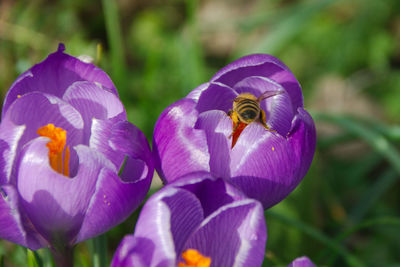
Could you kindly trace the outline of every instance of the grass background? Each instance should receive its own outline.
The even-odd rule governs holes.
[[[289,66],[302,85],[306,109],[310,111],[316,122],[318,134],[317,150],[311,169],[299,187],[286,199],[265,213],[268,227],[268,239],[264,266],[286,265],[297,256],[308,255],[317,265],[336,266],[400,266],[400,151],[400,1],[338,0],[185,0],[117,0],[88,1],[72,0],[51,1],[39,0],[29,1],[1,0],[0,5],[0,92],[2,97],[18,75],[56,50],[59,41],[65,43],[68,53],[75,56],[88,55],[111,76],[127,109],[129,120],[140,128],[150,140],[157,117],[168,105],[181,98],[198,85],[208,81],[217,70],[241,56],[251,53],[269,53],[278,57]],[[36,255],[1,239],[0,244],[0,266],[24,266]],[[133,232],[137,211],[125,222],[107,233],[107,260],[110,260],[123,235]],[[98,263],[90,254],[97,242],[87,242],[77,245],[75,256],[76,266],[92,266]],[[46,251],[40,250],[44,263],[49,256]]]

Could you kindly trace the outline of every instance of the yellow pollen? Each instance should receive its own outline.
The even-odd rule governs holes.
[[[41,127],[37,130],[37,134],[41,136],[48,137],[51,141],[46,144],[49,150],[49,159],[50,165],[55,171],[69,177],[69,165],[70,151],[68,145],[66,148],[66,137],[67,133],[64,129],[56,127],[52,124],[48,124],[48,125]]]
[[[194,249],[188,249],[182,253],[182,257],[185,262],[180,262],[177,267],[209,267],[211,264],[211,258],[203,256],[201,253]]]
[[[275,149],[276,148],[272,147],[272,151],[275,151]]]
[[[18,94],[17,97],[18,98],[20,98],[22,96]]]

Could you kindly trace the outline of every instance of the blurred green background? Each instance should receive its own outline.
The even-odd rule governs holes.
[[[371,0],[338,1],[328,0],[204,0],[200,1],[192,0],[117,0],[88,1],[73,0],[51,1],[39,0],[29,1],[1,0],[0,5],[0,86],[2,98],[18,75],[56,50],[59,42],[65,43],[68,53],[75,56],[88,55],[111,76],[127,109],[129,120],[143,130],[149,140],[158,116],[168,105],[183,97],[192,89],[209,80],[216,71],[239,57],[251,53],[269,53],[275,55],[289,66],[302,85],[306,109],[311,112],[317,125],[318,137],[317,151],[310,171],[297,189],[285,200],[265,213],[268,227],[268,239],[264,266],[285,265],[298,256],[307,255],[319,266],[400,266],[400,151],[400,0]],[[25,266],[32,253],[3,240],[0,243],[0,266]],[[137,211],[125,222],[107,233],[108,261],[123,235],[133,232]],[[75,256],[76,266],[92,266],[97,262],[89,255],[96,243],[86,242],[77,246]],[[40,250],[39,254],[46,260],[47,252]]]

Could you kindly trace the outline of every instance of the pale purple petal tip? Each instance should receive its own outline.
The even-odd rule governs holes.
[[[316,266],[307,256],[304,256],[297,258],[287,266],[290,267],[314,267]]]

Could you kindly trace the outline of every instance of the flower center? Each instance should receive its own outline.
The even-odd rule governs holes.
[[[182,253],[182,257],[185,262],[180,262],[177,267],[209,267],[211,264],[211,258],[203,256],[201,253],[194,249],[188,249]]]
[[[61,128],[56,127],[52,124],[48,124],[38,129],[37,132],[40,136],[48,137],[51,141],[46,144],[49,150],[49,158],[50,166],[57,172],[66,176],[69,176],[69,161],[70,155],[69,146],[65,147],[66,145],[66,139],[67,131]]]

